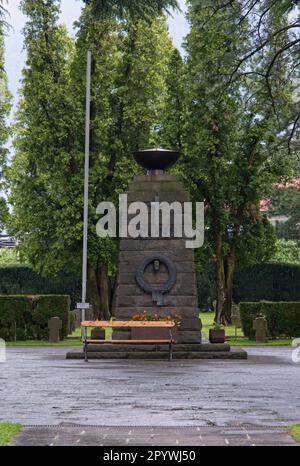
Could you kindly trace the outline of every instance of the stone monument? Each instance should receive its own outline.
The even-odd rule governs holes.
[[[159,237],[153,238],[150,233],[148,237],[120,239],[119,268],[114,315],[117,320],[129,320],[133,315],[146,311],[148,315],[158,314],[162,317],[180,315],[182,320],[179,330],[178,343],[201,343],[201,324],[199,316],[194,258],[194,250],[186,248],[186,236],[174,237],[174,217],[171,210],[170,221],[170,228],[171,238],[163,237],[160,219]],[[177,161],[180,153],[159,149],[138,152],[135,156],[137,162],[143,167],[147,169],[147,174],[135,177],[129,186],[128,195],[128,204],[135,202],[144,202],[151,212],[151,202],[167,203],[170,205],[175,202],[179,203],[184,213],[184,203],[189,201],[189,196],[182,184],[174,175],[167,174],[163,171]],[[114,331],[114,339],[128,338],[128,332]]]
[[[180,156],[179,152],[160,149],[152,149],[136,152],[135,157],[138,164],[147,170],[147,174],[136,176],[130,184],[127,194],[121,197],[126,199],[126,209],[121,208],[120,219],[121,226],[118,275],[113,310],[114,320],[129,321],[137,314],[145,313],[150,317],[157,314],[159,319],[169,316],[177,321],[180,315],[180,325],[175,339],[174,352],[174,359],[247,359],[247,353],[240,349],[231,350],[228,344],[212,344],[201,341],[201,322],[199,315],[194,257],[194,249],[187,247],[187,241],[191,241],[191,231],[192,223],[190,215],[185,215],[185,210],[191,207],[189,195],[183,185],[175,175],[168,174],[164,171],[177,162]],[[138,338],[132,338],[131,330],[114,328],[112,338],[120,343],[96,345],[89,345],[89,358],[98,359],[168,359],[167,345],[130,345],[129,340]],[[157,214],[153,223],[153,204],[157,208],[163,205],[169,208],[168,221],[164,222],[163,215]],[[132,221],[136,221],[138,208],[145,210],[139,222],[140,228],[135,229],[138,234],[129,234]],[[85,353],[81,350],[66,353],[68,359],[83,359]],[[170,226],[170,232],[165,230],[166,223]],[[150,220],[145,222],[145,214]],[[186,223],[190,228],[185,229]]]

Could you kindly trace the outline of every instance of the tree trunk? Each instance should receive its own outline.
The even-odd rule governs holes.
[[[115,279],[110,282],[110,306],[111,316],[113,317],[115,316],[116,304],[116,296],[117,284],[117,280]]]
[[[232,324],[231,314],[232,310],[232,303],[233,285],[235,266],[235,254],[233,250],[226,258],[225,261],[226,266],[225,267],[225,300],[223,310],[223,314],[222,318],[225,324]]]
[[[222,322],[223,312],[223,307],[225,298],[224,285],[225,278],[224,271],[224,261],[222,255],[222,240],[221,235],[219,232],[216,236],[216,241],[215,245],[216,249],[215,254],[216,252],[216,257],[215,261],[216,265],[216,309],[215,322],[219,324],[224,323]]]
[[[100,318],[101,314],[101,305],[98,287],[96,270],[95,268],[88,265],[88,292],[90,304],[92,305],[93,311],[94,319],[97,320]]]
[[[94,319],[99,320],[97,319],[109,320],[110,316],[109,303],[109,294],[108,271],[108,267],[102,264],[96,268],[88,265],[88,291],[90,303],[93,308]]]
[[[97,275],[98,279],[97,281],[98,285],[98,289],[100,300],[100,308],[101,316],[106,320],[110,320],[110,290],[108,272],[108,266],[105,264],[99,264],[97,271]]]

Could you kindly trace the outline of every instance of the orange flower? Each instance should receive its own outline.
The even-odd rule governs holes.
[[[151,316],[147,314],[147,311],[143,311],[142,313],[139,313],[132,316],[132,320],[139,321],[160,321],[173,322],[179,327],[181,324],[182,318],[178,313],[174,316],[170,315],[163,317],[156,313]]]

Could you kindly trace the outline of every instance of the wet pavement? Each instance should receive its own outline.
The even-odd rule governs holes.
[[[48,347],[10,347],[7,351],[7,363],[0,363],[0,421],[18,422],[28,426],[41,425],[50,426],[68,423],[84,426],[97,426],[192,427],[217,427],[244,428],[264,426],[278,427],[300,422],[300,365],[291,361],[291,348],[247,348],[249,359],[244,361],[185,360],[181,361],[99,360],[92,361],[87,364],[79,360],[66,360],[65,355],[70,348]]]

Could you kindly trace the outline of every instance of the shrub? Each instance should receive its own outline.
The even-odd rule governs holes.
[[[244,335],[250,339],[255,339],[255,332],[253,329],[253,320],[260,314],[264,315],[268,324],[268,330],[271,338],[282,337],[300,337],[300,302],[274,302],[262,301],[260,302],[244,302],[240,303],[241,318]]]
[[[22,340],[47,340],[49,335],[48,322],[52,317],[59,317],[62,321],[61,339],[63,339],[69,334],[69,323],[70,297],[65,295],[10,295],[8,296],[0,295],[0,337],[7,341]]]
[[[76,330],[77,326],[77,320],[76,311],[72,310],[74,311],[70,311],[69,316],[69,334],[71,334]]]
[[[5,266],[14,266],[18,267],[20,264],[19,260],[18,259],[17,250],[15,249],[7,249],[1,248],[0,251],[0,263],[2,267]]]
[[[20,266],[0,266],[0,295],[47,295],[51,294],[60,295],[69,295],[71,299],[71,305],[74,310],[77,302],[81,302],[81,279],[73,274],[62,272],[56,277],[43,277],[28,267]]]
[[[262,263],[239,269],[235,272],[234,277],[233,300],[235,303],[261,301],[263,300],[275,302],[280,301],[300,301],[300,265],[281,263],[269,263]],[[199,309],[204,310],[214,310],[213,303],[216,298],[215,283],[216,277],[214,264],[209,263],[203,273],[197,275]]]

